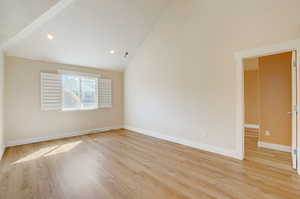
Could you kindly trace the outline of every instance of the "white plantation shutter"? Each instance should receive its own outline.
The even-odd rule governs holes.
[[[110,79],[99,79],[99,108],[111,108],[112,106],[112,80]]]
[[[41,76],[41,110],[47,111],[48,110],[61,110],[62,108],[62,84],[61,75],[52,73],[43,73],[42,71]]]

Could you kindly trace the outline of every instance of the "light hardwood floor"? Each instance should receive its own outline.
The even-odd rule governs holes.
[[[245,136],[245,159],[250,161],[280,169],[295,172],[292,168],[292,166],[291,153],[287,152],[277,151],[279,150],[273,150],[265,148],[257,147],[258,137],[253,131],[247,131],[246,129]]]
[[[225,199],[234,198],[241,199],[245,198],[260,199],[279,199],[300,198],[300,179],[295,172],[284,168],[274,167],[262,161],[254,161],[250,152],[247,153],[246,160],[242,161],[237,160],[150,137],[125,130],[118,130],[105,133],[94,134],[59,140],[8,148],[0,165],[0,199],[25,199],[29,198],[44,199],[153,199],[199,199],[214,198]]]

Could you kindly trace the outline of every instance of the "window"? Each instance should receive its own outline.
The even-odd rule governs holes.
[[[49,73],[41,72],[41,110],[45,111],[74,110],[90,110],[100,108],[113,108],[113,94],[112,90],[113,88],[111,79],[103,78],[98,74],[77,72],[75,71],[71,71],[59,70],[58,73]]]
[[[63,101],[62,106],[63,110],[82,110],[97,109],[98,107],[98,78],[81,76],[71,75],[64,75],[63,73],[62,78],[62,93]]]

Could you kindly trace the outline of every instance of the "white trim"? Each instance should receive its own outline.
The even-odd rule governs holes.
[[[282,145],[269,143],[265,142],[258,141],[257,145],[259,146],[257,147],[261,147],[270,149],[282,151],[287,152],[291,152],[291,147],[289,146]]]
[[[240,159],[235,150],[226,149],[217,147],[211,145],[200,143],[199,143],[189,140],[178,138],[173,137],[157,132],[140,128],[127,125],[125,125],[124,128],[138,133],[153,137],[165,140],[172,142],[177,143],[195,148],[206,151],[222,155],[237,159]]]
[[[260,128],[259,125],[255,124],[244,124],[245,129],[246,128],[259,129]]]
[[[68,133],[60,135],[49,136],[32,138],[21,140],[7,141],[6,143],[6,147],[21,145],[35,143],[40,142],[53,140],[65,138],[72,137],[89,134],[101,132],[112,130],[120,129],[123,127],[121,126],[115,126],[115,127],[97,128],[98,129],[83,130],[70,133]]]
[[[1,160],[4,154],[5,150],[6,147],[3,145],[0,147],[0,160]]]
[[[283,52],[291,51],[296,50],[297,52],[297,58],[300,58],[300,39],[296,40],[293,40],[281,43],[275,45],[241,51],[234,54],[236,63],[236,102],[236,142],[237,152],[240,159],[244,159],[244,74],[243,59],[267,55],[276,54]],[[300,153],[298,153],[297,161],[300,166]],[[300,136],[296,136],[298,137],[298,143],[300,143]],[[300,175],[300,167],[298,167],[298,172]],[[299,61],[297,64],[297,68],[299,68]],[[298,151],[300,152],[299,148],[300,146],[298,144]],[[297,134],[299,135],[299,128]]]
[[[62,108],[61,111],[63,112],[67,112],[82,111],[89,111],[98,110],[98,106],[94,108]]]
[[[91,77],[96,78],[100,78],[101,76],[100,74],[94,73],[90,73],[82,72],[67,70],[58,70],[59,75],[60,74],[74,76],[82,76],[87,78]]]
[[[294,51],[292,53],[292,62],[290,68],[291,66],[291,74],[292,78],[291,82],[292,88],[292,98],[291,102],[292,108],[291,106],[292,118],[292,133],[291,139],[292,143],[291,145],[292,151],[297,149],[297,123],[298,117],[297,110],[298,112],[297,98],[298,98],[297,94],[298,92],[297,88],[298,80],[297,82],[298,77],[297,66],[297,57],[296,59],[297,53],[298,52]],[[293,153],[291,153],[292,159],[292,165],[293,169],[297,169],[297,154]]]

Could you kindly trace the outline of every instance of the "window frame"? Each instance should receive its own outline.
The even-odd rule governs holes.
[[[86,75],[86,73],[81,73],[83,74],[77,73],[61,73],[62,83],[62,95],[61,93],[62,101],[62,110],[63,112],[72,111],[84,111],[95,110],[99,108],[99,93],[98,88],[99,80],[97,76],[96,75],[90,76],[91,75]],[[64,97],[65,99],[64,90],[64,83],[63,76],[67,76],[80,78],[79,79],[79,88],[80,104],[80,108],[64,108]],[[96,81],[95,88],[95,96],[96,106],[91,108],[84,108],[84,106],[82,102],[82,79],[87,79],[94,80]]]

